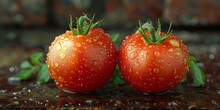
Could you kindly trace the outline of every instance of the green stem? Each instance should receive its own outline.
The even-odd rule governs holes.
[[[72,32],[72,33],[74,36],[79,35],[88,35],[90,29],[91,29],[98,25],[102,20],[98,21],[94,23],[93,22],[93,21],[95,17],[95,15],[93,15],[92,19],[90,19],[85,15],[83,16],[82,16],[78,18],[76,18],[76,25],[77,25],[76,29],[73,29],[72,26],[72,16],[70,16],[70,20],[69,27]]]
[[[137,31],[135,32],[137,33],[141,33],[145,40],[145,43],[148,44],[160,44],[169,37],[172,31],[171,28],[171,24],[173,23],[171,23],[167,33],[165,36],[162,36],[160,35],[161,31],[161,25],[159,19],[158,22],[157,31],[155,34],[155,30],[151,22],[147,22],[142,25],[141,24],[139,20],[139,27]],[[145,32],[147,30],[148,30],[150,34],[150,37],[147,36]]]

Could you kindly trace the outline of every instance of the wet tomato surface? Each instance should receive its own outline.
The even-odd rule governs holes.
[[[220,58],[218,54],[220,51],[218,44],[217,46],[197,45],[198,46],[193,46],[189,46],[189,50],[198,58],[198,65],[203,69],[206,74],[206,83],[204,87],[200,88],[195,88],[191,86],[191,80],[189,79],[186,83],[178,85],[165,94],[161,95],[146,95],[133,89],[127,84],[119,86],[109,83],[102,88],[96,91],[88,93],[80,93],[70,94],[62,91],[57,88],[55,82],[51,81],[46,84],[36,84],[36,77],[29,80],[15,83],[8,82],[8,77],[18,72],[18,64],[14,63],[7,67],[1,68],[0,73],[0,109],[65,109],[105,109],[219,109],[220,107],[220,67]],[[195,50],[202,50],[198,52]],[[214,52],[209,50],[215,50]]]
[[[111,40],[108,34],[104,33],[104,31],[100,28],[95,29],[91,29],[88,35],[81,35],[73,36],[71,31],[67,31],[63,34],[57,37],[56,38],[49,48],[49,51],[47,55],[47,62],[50,73],[51,78],[54,79],[58,87],[63,90],[68,92],[84,92],[93,91],[102,87],[108,82],[112,75],[116,66],[117,60],[117,55],[116,48],[114,44]]]

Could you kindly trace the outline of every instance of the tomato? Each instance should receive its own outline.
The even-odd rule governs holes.
[[[77,31],[79,29],[75,29],[67,31],[63,34],[56,37],[49,48],[49,53],[48,51],[46,63],[48,64],[49,73],[51,78],[55,80],[57,86],[61,89],[68,92],[87,92],[96,90],[102,87],[108,82],[112,75],[116,66],[117,62],[117,53],[116,48],[114,44],[111,40],[108,34],[105,33],[102,28],[93,28],[92,26],[88,26],[85,28],[91,28],[85,33],[81,33]],[[86,17],[86,20],[80,18],[78,19],[85,22],[88,21],[93,22]],[[89,23],[81,23],[83,24],[91,24]],[[80,26],[86,26],[82,25]]]
[[[182,40],[178,39],[175,35],[170,34],[170,30],[168,33],[160,32],[160,23],[158,26],[158,31],[156,32],[151,24],[147,23],[142,26],[139,31],[141,32],[126,37],[119,49],[118,56],[119,64],[119,68],[122,75],[127,82],[134,88],[142,92],[149,94],[156,94],[163,93],[169,90],[178,84],[186,74],[188,70],[188,59],[189,57],[187,48],[184,44]],[[144,26],[149,30],[144,30],[143,27]]]

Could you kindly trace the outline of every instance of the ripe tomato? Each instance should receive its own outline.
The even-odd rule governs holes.
[[[148,24],[144,24],[149,31],[145,31],[142,26],[139,30],[141,32],[126,37],[119,49],[118,56],[119,64],[119,68],[122,75],[127,82],[131,84],[132,87],[142,92],[150,94],[156,94],[165,92],[170,89],[177,85],[186,74],[188,70],[188,53],[187,48],[182,41],[175,36],[170,34],[169,31],[166,35],[164,32],[160,32],[160,25],[158,25],[157,34],[156,32],[151,24],[147,23]]]
[[[49,73],[51,78],[54,79],[58,87],[63,90],[69,92],[84,92],[93,91],[98,89],[108,82],[112,75],[116,66],[117,60],[117,55],[116,48],[110,38],[108,34],[104,33],[103,29],[99,28],[94,28],[91,26],[86,26],[90,28],[87,33],[80,33],[75,29],[71,31],[67,31],[63,34],[56,37],[49,48],[49,53],[48,51],[46,63],[48,64]],[[78,21],[84,20],[84,22],[88,21],[93,22],[86,17],[86,20],[82,19],[80,17]],[[89,23],[81,23],[84,24],[91,24]],[[72,35],[75,33],[77,35]]]

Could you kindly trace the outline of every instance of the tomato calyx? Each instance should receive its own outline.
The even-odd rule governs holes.
[[[139,19],[139,27],[137,27],[136,35],[137,33],[141,33],[141,35],[142,35],[144,39],[146,44],[160,44],[164,41],[170,36],[172,32],[171,28],[172,22],[171,22],[168,30],[166,34],[167,35],[163,35],[159,34],[161,33],[161,25],[159,19],[158,21],[157,30],[156,32],[153,26],[152,22],[149,22],[151,21],[144,23],[142,26],[140,21]],[[149,31],[150,36],[149,36],[144,32]]]
[[[76,28],[73,28],[72,16],[70,14],[70,20],[69,27],[72,32],[72,35],[76,36],[79,35],[88,35],[89,30],[96,26],[104,20],[96,21],[98,22],[93,22],[93,21],[95,17],[95,15],[93,15],[91,19],[87,17],[87,15],[82,16],[78,18],[76,18]]]

